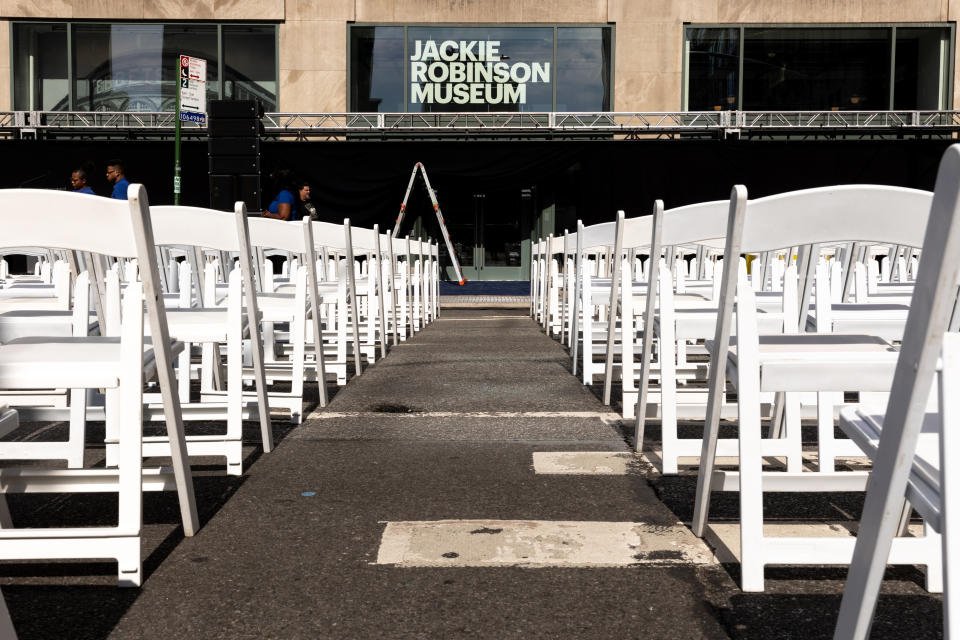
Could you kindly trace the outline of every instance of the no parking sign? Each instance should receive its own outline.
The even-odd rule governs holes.
[[[179,68],[179,101],[178,108],[180,120],[202,123],[206,121],[206,60],[181,54]]]

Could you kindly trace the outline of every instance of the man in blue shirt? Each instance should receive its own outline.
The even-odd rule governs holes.
[[[88,181],[86,171],[82,168],[77,168],[72,172],[70,181],[74,193],[79,193],[95,195],[92,189],[88,186],[87,181]]]
[[[125,177],[125,169],[123,161],[119,160],[110,160],[107,165],[106,177],[109,182],[114,185],[111,198],[125,200],[127,199],[127,191],[130,183]]]

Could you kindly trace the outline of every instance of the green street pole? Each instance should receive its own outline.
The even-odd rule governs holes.
[[[174,194],[174,205],[180,205],[181,181],[181,131],[180,108],[181,94],[180,89],[181,83],[180,58],[178,55],[177,60],[177,74],[175,112],[175,139]]]

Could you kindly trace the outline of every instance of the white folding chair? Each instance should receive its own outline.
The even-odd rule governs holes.
[[[709,396],[701,453],[693,529],[698,536],[704,533],[711,488],[740,491],[741,585],[745,591],[762,591],[765,564],[842,564],[849,561],[853,546],[853,538],[777,538],[764,535],[762,499],[764,491],[861,490],[866,480],[862,473],[833,471],[833,458],[846,444],[849,452],[857,452],[854,446],[833,439],[833,396],[848,391],[877,391],[888,386],[894,355],[892,345],[875,336],[799,333],[758,336],[754,287],[741,271],[738,258],[744,251],[757,253],[790,246],[808,247],[808,264],[813,270],[820,243],[856,240],[884,241],[898,237],[908,244],[920,245],[920,229],[929,211],[929,192],[873,185],[848,185],[791,192],[747,202],[745,188],[738,185],[732,191],[721,290],[708,383]],[[798,422],[790,425],[784,438],[761,438],[760,393],[794,394],[802,392],[818,393],[821,413],[829,406],[829,416],[821,416],[819,434],[822,467],[815,472],[801,470]],[[728,378],[737,387],[739,473],[714,471],[720,405]],[[892,562],[930,565],[938,560],[930,553],[932,537],[900,540]],[[763,456],[786,456],[787,471],[762,471]],[[736,348],[730,348],[735,294],[737,298]],[[936,580],[928,580],[929,589],[937,589]],[[801,310],[808,296],[800,292]],[[799,310],[799,318],[804,321],[807,314]],[[784,317],[783,325],[791,324],[791,318]]]
[[[841,427],[871,456],[873,467],[834,638],[867,638],[883,575],[893,547],[905,497],[919,512],[927,525],[942,533],[944,582],[944,637],[956,637],[955,629],[960,612],[955,582],[958,563],[957,533],[954,529],[960,490],[952,463],[957,416],[956,386],[960,336],[946,334],[956,303],[960,253],[960,145],[948,147],[941,161],[910,310],[885,412],[868,406],[844,409],[841,414]],[[942,367],[938,413],[928,413],[927,405],[941,351]]]
[[[117,468],[79,469],[6,468],[0,470],[0,488],[5,492],[117,492],[119,503],[119,521],[117,527],[67,527],[31,529],[0,528],[0,559],[117,558],[119,583],[124,586],[138,586],[142,580],[140,538],[142,527],[142,489],[177,487],[185,535],[193,536],[199,525],[188,462],[180,407],[173,374],[173,353],[183,347],[170,339],[165,317],[146,192],[141,185],[134,184],[129,187],[127,202],[47,190],[0,190],[0,247],[36,245],[138,259],[142,278],[127,285],[119,337],[20,338],[0,346],[0,389],[66,388],[71,389],[107,388],[118,395],[115,414],[108,403],[107,422],[119,425],[119,452]],[[157,376],[162,395],[174,477],[156,471],[144,475],[142,456],[143,388],[146,377]],[[150,342],[144,342],[143,298],[153,333]],[[26,210],[44,210],[44,225],[21,213]],[[0,457],[5,446],[0,442]]]
[[[217,292],[207,276],[199,293],[201,305],[195,308],[190,304],[166,311],[169,331],[186,346],[181,358],[179,387],[181,396],[181,408],[187,420],[226,419],[227,427],[225,435],[187,436],[188,453],[192,456],[213,455],[226,457],[228,472],[234,475],[242,474],[242,419],[256,416],[260,423],[262,447],[266,453],[273,449],[273,438],[263,361],[262,342],[258,318],[260,314],[255,293],[249,233],[245,211],[226,212],[187,206],[154,206],[151,210],[154,239],[158,247],[184,246],[239,254],[239,270],[229,274],[229,291],[224,305],[217,306]],[[199,403],[190,403],[190,344],[218,345],[222,343],[227,347],[227,384],[225,392],[204,389]],[[255,387],[255,403],[244,402],[242,378],[243,370],[243,339],[248,336],[252,344],[253,376]],[[168,444],[164,437],[146,437],[144,443],[144,456],[162,455]],[[214,349],[205,349],[204,358],[214,357]],[[108,457],[112,449],[108,440]],[[219,361],[208,368],[219,367]]]

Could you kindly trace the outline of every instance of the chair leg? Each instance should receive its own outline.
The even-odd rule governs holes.
[[[67,468],[82,468],[84,455],[87,400],[87,389],[70,389],[70,408],[67,464]]]
[[[105,430],[106,440],[111,443],[116,443],[120,434],[120,409],[119,402],[120,398],[118,389],[106,389],[104,395],[105,425]],[[107,467],[116,467],[118,464],[118,446],[115,444],[108,444],[105,451],[106,459],[105,463]]]
[[[232,326],[226,347],[227,353],[227,415],[226,452],[227,474],[237,476],[242,475],[242,408],[243,402],[242,363],[242,336]]]
[[[779,435],[786,438],[788,446],[787,461],[787,472],[798,473],[802,471],[802,444],[801,421],[801,400],[799,394],[788,392],[783,394],[783,432]],[[831,429],[832,427],[832,411],[831,413]]]
[[[835,393],[818,392],[817,398],[818,444],[818,468],[820,472],[834,472],[835,468],[836,446],[835,448],[833,410],[836,397]]]
[[[10,529],[14,528],[12,519],[4,493],[0,492],[0,529]]]
[[[662,348],[659,355],[660,367],[660,405],[662,436],[663,462],[663,474],[668,475],[677,475],[679,471],[679,454],[676,447],[678,443],[678,427],[676,403],[677,399],[675,352],[675,342],[672,337],[667,340],[660,340]],[[668,437],[670,441],[670,451],[668,456],[667,445]]]
[[[762,592],[764,588],[763,492],[762,485],[761,428],[759,416],[759,398],[740,389],[738,397],[739,419],[739,473],[741,560],[741,589],[746,592]]]
[[[187,403],[190,401],[191,369],[191,343],[184,343],[184,350],[178,357],[178,391],[181,403]]]

